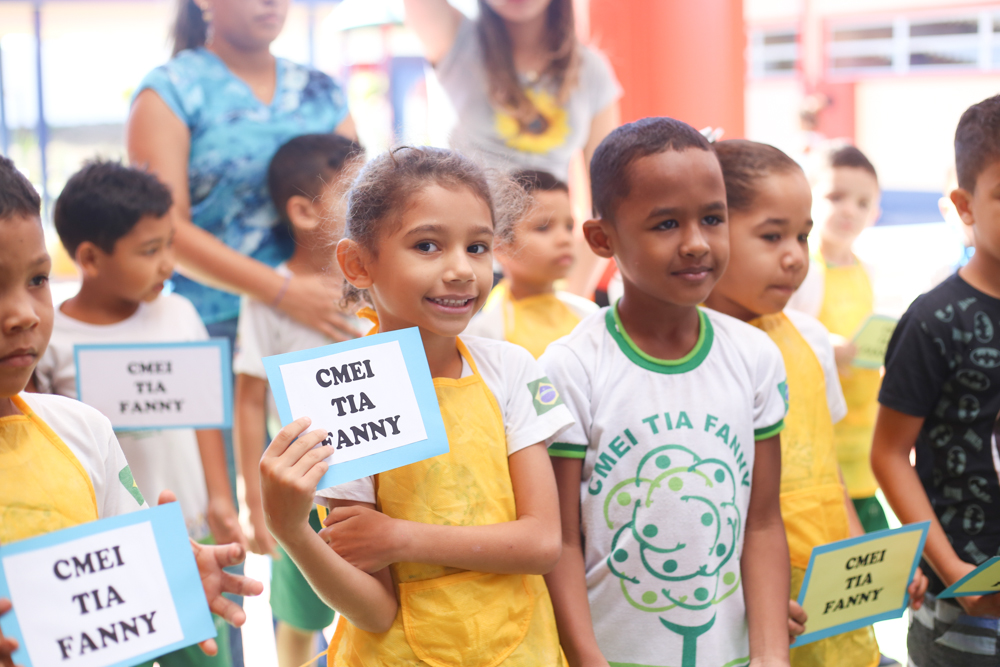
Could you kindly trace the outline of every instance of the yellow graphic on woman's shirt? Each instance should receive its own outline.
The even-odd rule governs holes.
[[[540,115],[531,124],[524,125],[512,115],[504,111],[496,111],[496,130],[508,147],[522,152],[544,154],[564,144],[570,132],[570,128],[567,119],[567,111],[559,104],[554,96],[546,91],[528,89],[524,91]]]

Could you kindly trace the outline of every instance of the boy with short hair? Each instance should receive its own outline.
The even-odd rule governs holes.
[[[53,307],[47,279],[52,262],[46,251],[40,217],[40,198],[8,158],[0,157],[0,517],[0,545],[147,507],[107,418],[92,408],[65,397],[23,392],[48,344],[53,324]],[[220,595],[224,591],[240,595],[257,595],[263,587],[257,582],[223,573],[221,568],[243,561],[241,546],[209,547],[192,543],[210,609],[240,626],[246,617],[237,606]],[[16,643],[0,636],[0,664],[9,664]],[[10,610],[9,601],[0,599],[0,614]],[[171,502],[172,494],[165,491],[160,497],[161,502]],[[214,652],[214,640],[204,646]]]
[[[68,180],[55,205],[54,222],[62,243],[81,270],[82,281],[79,293],[56,308],[51,340],[34,373],[38,391],[77,399],[74,347],[79,344],[186,342],[208,340],[208,335],[193,305],[181,295],[161,293],[174,268],[173,225],[168,212],[173,201],[168,189],[152,174],[114,162],[96,161],[87,164]],[[228,478],[222,436],[218,429],[163,429],[120,432],[116,435],[134,476],[136,487],[144,496],[156,498],[166,488],[177,493],[190,537],[199,542],[247,544],[241,532]],[[208,658],[191,647],[158,659],[163,667],[172,664],[229,665],[228,641],[224,641],[218,657]],[[225,637],[229,629],[216,618],[219,633]]]
[[[514,228],[512,241],[497,245],[496,258],[503,269],[504,279],[495,286],[483,308],[469,324],[466,334],[508,341],[526,348],[535,358],[539,357],[550,343],[570,333],[583,318],[597,310],[597,305],[586,299],[555,288],[555,282],[566,278],[574,262],[573,219],[567,185],[546,171],[522,170],[512,174],[512,178],[532,200],[533,204]]]
[[[779,509],[780,437],[786,410],[785,371],[780,352],[764,333],[727,315],[700,307],[727,266],[729,254],[726,195],[719,163],[707,140],[690,126],[670,118],[648,118],[617,128],[597,148],[590,167],[595,216],[583,229],[595,254],[615,258],[621,270],[625,294],[616,304],[584,319],[571,335],[551,344],[540,360],[577,422],[548,445],[559,487],[564,539],[563,558],[547,578],[560,630],[561,642],[571,664],[718,665],[763,661],[770,665],[788,664],[788,549]]]
[[[888,529],[888,521],[876,494],[879,486],[871,470],[870,449],[877,408],[877,397],[880,384],[880,369],[867,369],[852,365],[857,350],[851,339],[874,310],[874,295],[869,272],[853,251],[854,244],[863,231],[875,223],[880,214],[880,189],[875,167],[860,150],[850,145],[835,145],[820,153],[810,173],[813,201],[812,211],[819,239],[810,271],[800,290],[790,300],[789,307],[815,317],[829,330],[837,362],[841,384],[848,408],[847,415],[833,427],[839,465],[860,521],[866,532]]]
[[[244,297],[238,325],[237,350],[234,360],[236,445],[252,533],[252,549],[259,553],[274,555],[270,600],[276,623],[276,641],[279,667],[297,667],[313,657],[315,634],[331,624],[335,613],[319,599],[292,561],[277,544],[266,528],[260,493],[259,463],[267,437],[267,421],[278,427],[276,409],[268,388],[262,357],[328,345],[335,342],[267,304]],[[346,193],[363,159],[363,149],[356,143],[335,134],[311,134],[294,138],[278,149],[269,166],[268,183],[273,202],[296,242],[293,256],[275,269],[286,276],[339,273],[333,253],[343,231]],[[315,530],[321,526],[315,508],[309,517]]]
[[[964,224],[972,228],[976,250],[968,262],[954,275],[913,302],[900,321],[889,344],[872,451],[872,467],[890,505],[903,523],[932,521],[924,552],[931,584],[924,608],[912,614],[907,643],[911,662],[918,667],[961,665],[973,667],[996,665],[1000,650],[1000,594],[945,599],[935,598],[945,588],[1000,551],[1000,483],[996,463],[1000,458],[992,432],[1000,407],[1000,208],[996,194],[1000,192],[1000,95],[975,104],[963,113],[954,136],[958,186],[950,196]],[[916,448],[916,467],[910,465],[910,451]]]

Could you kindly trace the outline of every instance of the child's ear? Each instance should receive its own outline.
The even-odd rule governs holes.
[[[964,224],[970,227],[974,225],[974,218],[971,209],[971,204],[972,194],[966,190],[959,188],[951,191],[950,198],[956,209],[960,218]]]
[[[338,264],[345,279],[353,286],[360,289],[370,288],[373,282],[368,269],[369,253],[352,239],[341,239],[337,245],[336,254]]]
[[[605,258],[610,258],[614,256],[614,250],[612,244],[611,238],[605,226],[611,224],[601,219],[590,219],[583,224],[582,231],[584,236],[593,252],[600,257]]]
[[[317,212],[312,199],[301,195],[292,195],[286,204],[286,215],[294,227],[306,231],[310,231],[316,228],[320,222],[320,217]]]
[[[74,259],[80,269],[82,276],[88,278],[95,278],[99,273],[99,269],[100,259],[104,253],[94,244],[88,241],[84,241],[78,246],[74,256]]]

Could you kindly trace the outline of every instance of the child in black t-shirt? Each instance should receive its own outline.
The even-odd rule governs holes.
[[[971,106],[960,119],[955,138],[958,188],[949,195],[964,223],[973,229],[976,250],[968,264],[933,290],[916,299],[900,321],[889,346],[872,451],[872,468],[893,510],[904,523],[932,520],[924,553],[931,585],[923,608],[913,613],[908,638],[909,658],[915,666],[997,666],[1000,653],[1000,594],[937,600],[936,595],[992,556],[1000,554],[1000,458],[993,432],[1000,406],[1000,95]],[[916,448],[916,468],[910,467],[910,450]]]

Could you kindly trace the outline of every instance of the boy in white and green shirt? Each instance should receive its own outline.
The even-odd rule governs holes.
[[[570,335],[551,344],[539,361],[577,422],[548,443],[559,486],[564,536],[579,525],[580,541],[566,538],[560,565],[547,577],[566,655],[574,665],[605,658],[611,665],[735,667],[759,658],[787,665],[788,558],[778,503],[780,439],[787,404],[784,366],[779,350],[764,333],[729,316],[699,307],[728,262],[728,234],[722,172],[706,141],[689,126],[668,118],[642,120],[614,131],[597,150],[591,169],[597,220],[587,222],[584,232],[597,255],[617,257],[626,293],[618,303],[583,320]],[[627,196],[616,195],[627,184]]]

